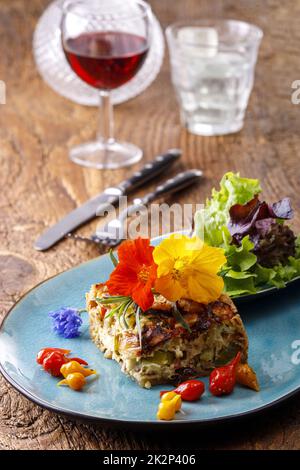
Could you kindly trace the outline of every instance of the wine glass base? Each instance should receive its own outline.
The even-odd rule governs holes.
[[[86,167],[100,169],[116,169],[132,165],[141,160],[143,153],[141,149],[130,143],[117,141],[107,142],[96,141],[94,142],[89,142],[73,147],[70,151],[69,156],[72,161]]]

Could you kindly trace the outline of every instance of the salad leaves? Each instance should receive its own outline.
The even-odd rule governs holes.
[[[229,210],[230,220],[228,226],[231,235],[234,240],[238,242],[246,234],[262,235],[263,236],[267,234],[273,223],[276,223],[276,219],[291,219],[293,216],[293,210],[292,210],[289,198],[285,198],[276,203],[270,205],[265,202],[261,202],[258,200],[258,196],[256,196],[244,205],[238,204],[233,205]]]
[[[224,175],[220,183],[220,191],[212,189],[212,197],[206,201],[205,208],[195,214],[195,225],[197,235],[204,239],[205,242],[212,246],[222,246],[225,239],[229,239],[230,235],[227,226],[229,219],[229,211],[232,206],[236,204],[245,204],[261,192],[260,182],[255,179],[242,178],[237,174],[230,172]]]
[[[211,199],[206,200],[205,208],[195,214],[195,233],[209,245],[224,248],[227,262],[221,271],[227,294],[233,297],[242,295],[255,293],[268,286],[284,287],[286,282],[300,275],[300,236],[296,241],[292,232],[287,226],[284,234],[280,234],[281,238],[286,241],[286,234],[288,230],[288,241],[293,245],[292,250],[288,251],[284,259],[284,263],[280,262],[273,266],[262,266],[258,259],[259,254],[256,250],[258,245],[262,246],[261,241],[266,242],[263,238],[274,225],[283,225],[283,219],[290,219],[293,215],[289,199],[285,198],[271,206],[258,200],[258,195],[262,192],[259,180],[243,178],[238,174],[230,172],[224,175],[220,183],[220,191],[213,189]],[[275,238],[268,234],[273,243],[280,242],[280,237]],[[288,256],[290,252],[294,256]]]

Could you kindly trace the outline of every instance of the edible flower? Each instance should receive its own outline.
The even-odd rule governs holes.
[[[63,337],[67,339],[76,337],[80,335],[79,329],[82,324],[82,319],[79,314],[79,310],[74,308],[67,307],[63,307],[55,311],[50,312],[49,315],[53,321],[53,328],[54,332]]]
[[[150,239],[138,238],[134,240],[127,240],[122,243],[118,249],[118,254],[119,262],[115,268],[106,284],[110,295],[120,295],[130,297],[144,312],[152,306],[154,299],[152,289],[155,283],[157,267],[153,259],[153,252],[154,248],[150,246]]]
[[[226,260],[223,249],[209,246],[196,236],[192,238],[183,235],[173,234],[154,249],[153,254],[154,261],[158,265],[157,272],[157,279],[155,285],[155,289],[170,301],[174,302],[182,298],[186,298],[198,302],[207,304],[217,299],[222,292],[224,285],[223,280],[218,274],[221,267],[225,264]]]

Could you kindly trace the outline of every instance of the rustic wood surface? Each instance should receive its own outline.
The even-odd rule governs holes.
[[[92,138],[96,129],[96,110],[73,104],[54,93],[41,79],[35,67],[31,51],[32,36],[36,22],[49,0],[0,0],[0,40],[1,44],[0,79],[5,81],[7,86],[7,104],[0,107],[0,156],[1,160],[0,227],[1,236],[0,259],[1,276],[0,285],[1,294],[0,303],[2,316],[27,290],[46,278],[98,255],[97,249],[77,242],[65,241],[46,253],[35,252],[32,247],[33,241],[42,230],[109,184],[118,183],[128,171],[102,172],[82,168],[68,161],[67,150],[72,144]],[[183,148],[182,168],[201,167],[207,177],[204,183],[180,196],[180,202],[202,202],[226,170],[238,170],[244,175],[260,178],[267,198],[275,199],[285,195],[290,196],[298,213],[294,221],[295,230],[300,230],[300,162],[299,107],[291,103],[291,82],[300,78],[299,59],[300,35],[299,25],[300,0],[266,0],[262,1],[248,0],[153,0],[151,3],[163,26],[179,19],[206,16],[220,16],[247,20],[257,24],[263,28],[265,35],[260,51],[255,84],[248,110],[244,129],[238,134],[224,137],[204,138],[188,134],[179,124],[178,111],[170,81],[167,57],[158,79],[141,96],[117,107],[115,111],[117,136],[143,146],[146,160],[171,146]],[[261,416],[220,428],[197,432],[197,440],[186,432],[182,435],[145,435],[140,433],[105,430],[101,426],[76,423],[42,409],[21,396],[1,378],[0,449],[159,449],[185,447],[232,449],[300,449],[300,411],[299,396]],[[92,223],[81,231],[90,234],[96,222]]]

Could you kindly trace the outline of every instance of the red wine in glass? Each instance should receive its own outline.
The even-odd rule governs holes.
[[[104,32],[90,32],[81,34],[77,37],[69,38],[63,43],[63,48],[68,61],[70,65],[77,75],[84,81],[95,88],[105,90],[111,90],[124,84],[133,78],[142,65],[145,59],[149,49],[146,39],[140,36],[130,33],[114,31],[106,31]]]
[[[71,67],[78,77],[98,91],[100,116],[98,136],[96,140],[89,141],[75,146],[70,149],[70,159],[75,162],[87,167],[102,169],[114,169],[131,165],[138,162],[142,157],[142,150],[130,142],[120,141],[114,138],[113,113],[112,98],[117,101],[126,98],[126,90],[119,92],[119,88],[131,80],[139,70],[144,62],[151,44],[153,19],[150,5],[144,0],[131,0],[127,2],[120,0],[111,0],[91,1],[73,0],[64,6],[61,24],[61,32],[62,44],[65,55]]]

